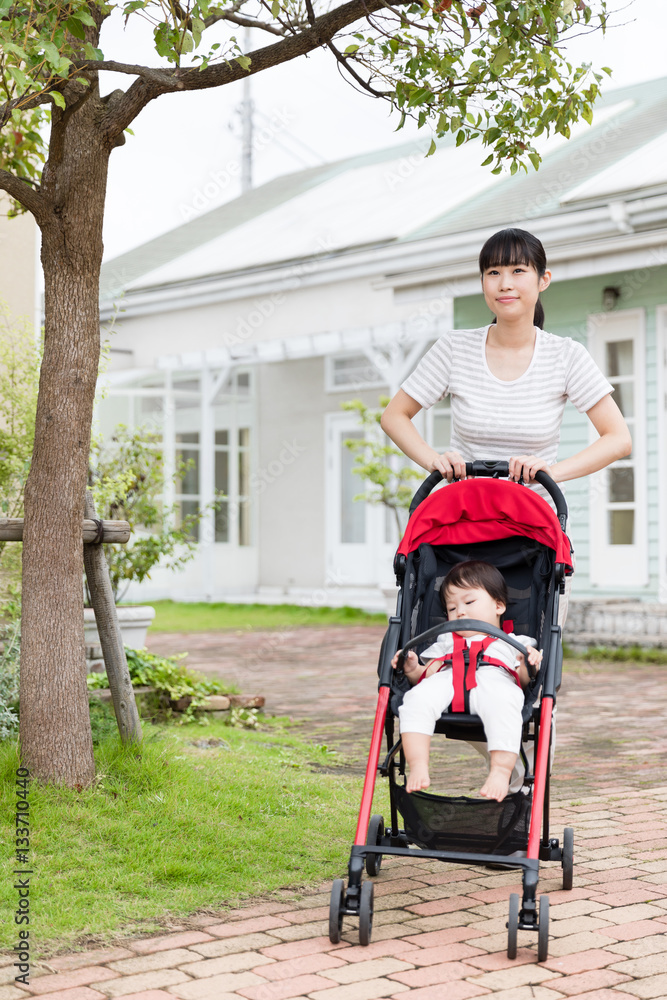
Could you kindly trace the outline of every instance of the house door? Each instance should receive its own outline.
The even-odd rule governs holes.
[[[658,461],[659,483],[658,522],[659,546],[658,598],[661,603],[667,603],[667,305],[657,309],[657,335],[658,419]]]
[[[373,586],[384,585],[392,581],[392,562],[397,540],[383,508],[353,498],[364,492],[364,482],[354,471],[354,454],[345,444],[345,440],[360,439],[363,435],[356,418],[349,414],[328,414],[326,420],[326,496],[325,500],[327,584],[337,586]]]
[[[633,438],[632,454],[591,477],[590,498],[591,547],[591,583],[601,587],[635,588],[648,585],[647,481],[645,384],[646,374],[644,311],[639,309],[598,314],[589,317],[589,348],[597,363],[614,387],[613,397],[623,413]]]

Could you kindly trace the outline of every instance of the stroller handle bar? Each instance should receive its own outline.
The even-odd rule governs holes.
[[[479,477],[506,478],[509,474],[509,463],[504,461],[486,460],[478,460],[466,463],[466,476]],[[552,477],[542,471],[538,471],[535,476],[535,480],[546,489],[555,503],[556,511],[562,530],[565,530],[568,513],[566,501],[560,489]],[[433,471],[424,481],[414,495],[409,511],[410,516],[414,511],[444,477],[439,471]]]
[[[432,627],[407,642],[401,649],[397,663],[397,669],[402,669],[405,659],[405,654],[411,649],[443,634],[462,630],[480,632],[504,641],[519,651],[523,655],[528,667],[528,651],[524,645],[497,627],[483,621],[471,619],[457,619],[459,620],[446,621]]]

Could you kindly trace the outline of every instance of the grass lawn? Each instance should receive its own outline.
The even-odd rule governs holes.
[[[172,727],[144,725],[145,739],[141,752],[123,751],[109,721],[98,716],[95,721],[98,782],[84,792],[30,785],[31,946],[36,958],[84,943],[88,947],[124,934],[156,932],[171,917],[183,916],[202,908],[223,909],[247,897],[286,887],[303,888],[345,874],[361,791],[361,781],[344,773],[318,772],[317,766],[336,764],[337,756],[327,749],[294,738],[284,720],[269,720],[254,731],[232,728],[221,723]],[[16,942],[13,918],[18,892],[13,888],[14,786],[18,757],[15,743],[0,743],[0,762],[2,842],[7,846],[1,861],[0,948],[11,948]],[[226,741],[223,746],[203,747],[194,743],[215,738]]]
[[[351,607],[334,608],[320,607],[303,607],[295,605],[181,603],[170,601],[153,602],[157,614],[151,627],[153,631],[180,632],[212,631],[230,629],[264,628],[277,629],[299,626],[311,626],[387,624],[387,614],[370,614]]]

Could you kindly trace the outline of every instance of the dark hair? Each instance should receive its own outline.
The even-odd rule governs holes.
[[[506,607],[508,603],[508,595],[506,583],[500,571],[494,566],[486,562],[475,560],[459,562],[452,568],[444,579],[440,591],[441,600],[446,613],[446,592],[450,587],[465,588],[480,588],[486,591],[494,600],[502,602]]]
[[[482,248],[479,258],[479,266],[482,277],[487,269],[495,266],[532,265],[541,279],[547,268],[546,255],[541,241],[529,232],[515,228],[509,228],[498,232],[489,238]],[[545,317],[542,305],[538,297],[535,307],[533,322],[535,326],[543,328]]]

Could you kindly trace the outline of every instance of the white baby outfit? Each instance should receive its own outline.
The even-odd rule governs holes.
[[[501,750],[516,753],[520,750],[522,725],[523,691],[509,671],[500,666],[481,663],[476,670],[477,685],[469,691],[471,713],[479,715],[484,725],[488,751]],[[412,732],[431,735],[442,712],[450,706],[454,697],[453,669],[448,666],[424,679],[406,693],[399,709],[400,733]],[[498,638],[487,647],[486,655],[503,662],[512,670],[516,669],[518,650]],[[421,654],[424,661],[451,655],[454,647],[452,633],[446,633]],[[525,646],[536,646],[535,640],[529,636],[509,634]],[[485,639],[484,634],[466,637],[466,645]]]

